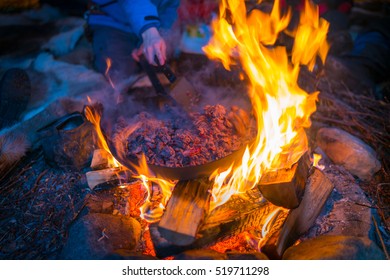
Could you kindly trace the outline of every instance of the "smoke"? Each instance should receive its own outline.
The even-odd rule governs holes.
[[[251,105],[250,100],[247,94],[247,81],[242,78],[243,74],[239,67],[232,68],[232,71],[225,70],[220,63],[213,61],[207,61],[200,69],[191,71],[183,75],[190,81],[199,93],[201,97],[198,107],[200,109],[207,105],[215,105],[220,104],[227,108],[234,106],[239,107],[249,113],[251,110]],[[192,60],[188,60],[183,68],[187,68],[191,69],[191,64]]]
[[[250,114],[251,110],[251,104],[247,94],[247,81],[239,77],[242,76],[240,69],[236,68],[231,71],[226,71],[218,62],[210,61],[205,57],[193,56],[181,60],[175,72],[178,77],[182,76],[188,80],[193,86],[200,96],[200,100],[198,104],[194,104],[193,110],[189,111],[174,102],[169,96],[165,97],[158,96],[150,84],[143,84],[144,87],[131,88],[123,91],[130,84],[115,85],[114,94],[120,96],[119,101],[113,103],[113,95],[103,95],[99,98],[104,106],[104,113],[112,122],[120,118],[120,122],[132,124],[136,115],[142,112],[146,112],[159,119],[183,119],[183,127],[188,126],[193,113],[201,112],[206,105],[215,105],[219,104],[229,109],[233,106],[238,107]],[[193,67],[197,63],[196,59],[201,59],[203,64],[199,67]],[[132,80],[134,84],[137,77]]]

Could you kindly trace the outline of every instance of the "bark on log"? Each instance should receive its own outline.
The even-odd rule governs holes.
[[[281,169],[276,171],[272,171],[265,174],[260,181],[259,187],[264,197],[273,204],[286,208],[291,209],[298,207],[302,199],[306,182],[309,175],[310,164],[310,155],[307,153],[302,156],[298,162],[293,165],[290,169]]]
[[[277,238],[276,244],[267,244],[263,251],[270,257],[280,259],[286,249],[294,244],[304,232],[305,232],[311,227],[321,211],[329,196],[333,189],[333,185],[327,177],[318,169],[314,168],[313,172],[310,176],[306,185],[304,196],[298,208],[291,210]]]
[[[268,216],[275,210],[279,207],[265,201],[263,205],[255,209],[248,213],[241,213],[236,216],[235,219],[230,219],[222,221],[219,224],[209,228],[209,225],[205,225],[205,229],[202,228],[199,233],[199,237],[194,244],[194,248],[199,248],[207,245],[211,245],[243,232],[253,230],[261,230],[265,223]]]
[[[213,185],[214,184],[206,178],[188,181],[179,181],[173,191],[170,199],[167,204],[166,209],[159,223],[159,230],[162,236],[173,244],[183,246],[191,244],[194,242],[200,225],[209,209],[210,191]]]

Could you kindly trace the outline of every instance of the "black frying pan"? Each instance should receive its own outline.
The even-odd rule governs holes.
[[[205,164],[195,166],[175,167],[170,167],[148,164],[149,169],[158,177],[171,180],[188,180],[196,178],[210,176],[212,172],[219,168],[221,171],[228,169],[233,162],[236,164],[241,162],[241,159],[245,151],[245,144],[243,147],[235,151],[227,156],[217,160],[209,162]],[[126,157],[124,152],[120,151],[124,148],[116,145],[123,145],[123,143],[114,143],[112,135],[112,130],[108,124],[108,120],[104,119],[104,114],[102,115],[101,126],[111,152],[117,161],[126,167],[135,172],[137,166],[141,166],[139,160]]]

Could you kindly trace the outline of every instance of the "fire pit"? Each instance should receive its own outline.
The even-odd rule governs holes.
[[[280,16],[278,2],[276,1],[272,12],[268,15],[254,9],[246,18],[232,15],[237,38],[222,35],[230,33],[225,17],[213,22],[214,36],[205,50],[207,56],[221,61],[226,69],[230,67],[232,55],[239,60],[250,81],[249,95],[257,122],[255,140],[247,147],[236,165],[231,160],[228,166],[215,166],[213,174],[209,176],[213,170],[206,164],[208,173],[197,173],[195,169],[206,161],[196,161],[197,154],[188,155],[192,150],[187,147],[182,151],[176,150],[178,144],[185,141],[180,130],[173,131],[174,125],[152,120],[150,116],[144,113],[139,115],[137,122],[129,125],[119,123],[115,129],[116,135],[108,138],[108,147],[118,161],[128,167],[135,169],[135,177],[140,178],[145,186],[149,190],[145,204],[141,207],[142,217],[153,223],[159,221],[157,229],[152,231],[155,245],[160,256],[167,256],[180,250],[201,246],[216,239],[223,238],[225,234],[214,235],[213,231],[226,227],[231,228],[226,232],[243,231],[247,228],[240,221],[259,217],[255,223],[257,227],[266,227],[277,213],[284,211],[264,199],[260,191],[264,192],[269,200],[285,207],[295,208],[299,206],[309,169],[305,162],[301,168],[293,168],[308,150],[307,138],[304,129],[310,125],[310,116],[315,110],[316,93],[309,95],[297,85],[297,74],[301,63],[313,69],[318,54],[324,60],[328,47],[325,41],[328,23],[313,16],[315,7],[307,4],[301,16],[301,26],[296,35],[291,63],[284,47],[267,48],[266,45],[275,43],[278,34],[286,28],[290,20],[290,14]],[[208,125],[215,129],[224,122],[224,127],[218,127],[219,131],[232,130],[225,122],[226,109],[218,107],[205,107],[205,115],[197,114],[195,121],[201,125],[195,127],[202,134],[211,137],[210,132],[204,131],[203,119],[208,120]],[[229,213],[236,210],[226,208],[232,198],[237,196],[250,196],[254,207],[237,217],[227,215],[227,221],[217,215],[218,211]],[[190,168],[191,178],[195,178],[194,173],[203,178],[187,181],[188,175],[167,177],[157,171],[159,167],[174,170],[176,166],[183,173],[184,168]],[[266,22],[279,22],[277,30],[272,25],[263,27],[257,37],[252,35],[259,30],[252,22],[260,17]],[[279,186],[291,182],[292,190],[285,198],[274,194],[278,192],[288,194]],[[163,200],[154,201],[153,194],[157,185],[158,192],[163,196]],[[237,8],[245,12],[245,2],[237,2]],[[164,248],[159,251],[159,244],[168,244],[169,249],[167,255]],[[310,55],[303,52],[303,45],[312,49]],[[136,154],[144,153],[147,157],[141,162]],[[207,161],[221,157],[217,152],[217,156],[207,156]],[[163,179],[181,179],[181,182],[169,182]],[[192,144],[196,150],[197,140],[191,139]],[[280,175],[284,168],[287,179]],[[265,176],[276,171],[274,176]],[[215,216],[219,222],[212,222]],[[209,220],[209,225],[201,223]],[[173,158],[178,151],[179,157]],[[215,125],[210,119],[216,119]],[[213,131],[217,137],[221,134]],[[233,135],[232,144],[236,140]],[[258,185],[263,186],[256,191]],[[194,157],[194,163],[189,162]],[[213,136],[210,141],[215,142]],[[99,127],[99,122],[94,124]]]

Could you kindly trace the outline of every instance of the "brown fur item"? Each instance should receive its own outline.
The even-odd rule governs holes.
[[[5,133],[0,134],[0,173],[2,173],[13,164],[19,160],[26,155],[26,153],[31,146],[31,144],[24,133],[20,131],[9,130],[3,132]]]

